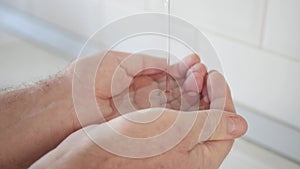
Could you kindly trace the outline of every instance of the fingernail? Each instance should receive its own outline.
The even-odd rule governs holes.
[[[237,128],[236,125],[237,121],[236,118],[230,117],[228,120],[227,126],[228,124],[227,129],[228,133],[230,134],[234,134]]]
[[[203,98],[204,102],[209,103],[209,101],[208,96],[204,96]]]

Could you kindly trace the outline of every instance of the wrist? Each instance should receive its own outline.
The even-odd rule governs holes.
[[[70,68],[67,69],[63,72],[57,75],[54,80],[54,90],[56,87],[59,93],[57,93],[55,94],[59,97],[58,99],[65,103],[61,105],[63,110],[64,108],[65,110],[65,112],[62,111],[63,114],[64,112],[67,117],[65,118],[67,119],[66,122],[67,122],[66,127],[67,128],[71,131],[73,132],[81,128],[81,126],[78,120],[75,110],[73,100],[72,86],[73,80],[73,65],[70,65]]]
[[[2,162],[9,166],[14,166],[18,165],[23,166],[28,166],[50,150],[54,148],[69,135],[77,129],[74,120],[74,110],[72,96],[72,87],[71,82],[72,78],[63,73],[44,81],[40,82],[33,86],[26,88],[4,93],[0,95],[0,119],[1,125],[0,127],[2,136],[0,149],[7,153],[0,159],[0,163]],[[16,151],[16,152],[10,150],[12,145]],[[10,161],[14,161],[14,163],[10,163]],[[33,143],[37,143],[39,146]]]

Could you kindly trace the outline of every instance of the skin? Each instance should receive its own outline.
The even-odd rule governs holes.
[[[153,107],[165,107],[177,110],[198,110],[200,105],[203,108],[209,108],[208,101],[206,103],[202,100],[201,105],[199,96],[202,92],[204,79],[207,74],[206,67],[200,62],[200,58],[196,55],[191,55],[184,58],[183,61],[170,67],[170,95],[164,95],[165,87],[165,75],[166,63],[165,59],[139,54],[133,55],[126,53],[109,51],[111,52],[93,55],[88,58],[82,59],[74,63],[68,71],[76,74],[73,81],[76,85],[73,86],[74,92],[75,102],[86,105],[85,107],[93,107],[85,100],[93,100],[94,96],[86,93],[94,93],[88,90],[95,88],[95,95],[100,113],[104,115],[104,119],[97,118],[98,110],[90,109],[87,111],[90,113],[83,113],[84,119],[80,124],[79,120],[75,126],[86,126],[93,120],[103,122],[115,118],[121,114],[125,114],[139,109],[143,109]],[[132,104],[132,108],[125,108],[121,106],[125,100]],[[153,99],[148,99],[152,91],[157,91],[157,94],[152,93]],[[185,103],[182,103],[181,98],[185,99]],[[201,95],[202,99],[206,95]],[[125,98],[126,94],[130,97]],[[77,116],[80,116],[77,111]]]
[[[105,168],[109,169],[120,168],[128,169],[135,168],[145,168],[150,169],[165,168],[186,169],[184,168],[194,169],[204,168],[213,169],[218,168],[230,150],[233,143],[230,139],[238,137],[245,133],[247,125],[244,119],[234,113],[234,108],[229,90],[226,90],[226,100],[225,111],[231,111],[233,112],[213,111],[206,110],[189,112],[158,108],[152,109],[146,113],[154,113],[163,110],[163,114],[153,122],[143,125],[131,122],[121,116],[104,124],[89,126],[84,130],[80,130],[70,136],[55,149],[42,158],[31,167],[33,168],[41,168],[45,167],[56,168]],[[163,131],[171,125],[180,113],[189,114],[194,113],[198,115],[195,123],[193,127],[186,137],[178,144],[170,150],[159,155],[147,158],[128,158],[107,152],[90,139],[87,134],[91,135],[94,133],[98,139],[111,140],[100,136],[105,129],[105,125],[108,124],[116,130],[127,136],[138,138],[147,138],[158,134]],[[205,121],[209,113],[214,113],[218,115],[221,113],[222,118],[218,127],[208,139],[200,143],[198,140]],[[213,83],[213,85],[221,85],[217,82],[223,81],[223,77],[218,72],[212,72],[209,83]],[[221,106],[217,104],[212,103],[218,100],[220,93],[216,92],[213,94],[209,91],[210,106]],[[234,120],[236,126],[234,131],[228,125],[230,120]],[[181,134],[180,129],[185,125],[181,123],[176,134]],[[129,115],[135,116],[139,112],[134,112]],[[117,144],[112,143],[112,146],[117,146]],[[214,88],[220,86],[211,86]],[[126,150],[123,151],[130,151],[130,149]],[[137,145],[139,148],[141,145]],[[214,107],[209,107],[213,109]]]
[[[0,168],[7,168],[11,169],[16,168],[27,168],[35,161],[49,151],[54,148],[70,134],[75,131],[74,129],[72,113],[73,109],[71,98],[66,97],[71,90],[67,90],[69,85],[66,84],[65,77],[60,75],[58,76],[37,84],[31,87],[10,92],[0,94],[0,150]]]
[[[62,73],[55,77],[28,88],[0,94],[0,127],[1,131],[0,138],[0,168],[26,168],[35,162],[32,168],[111,168],[119,166],[126,167],[140,166],[144,168],[170,168],[175,158],[183,157],[187,161],[177,164],[175,168],[185,168],[185,164],[191,168],[198,167],[205,167],[208,163],[213,169],[219,165],[229,151],[233,141],[206,142],[205,144],[198,144],[199,133],[208,114],[207,108],[218,108],[214,98],[210,91],[213,87],[209,82],[205,66],[200,63],[200,59],[195,55],[185,58],[182,65],[179,64],[172,66],[170,73],[173,77],[171,93],[176,95],[169,96],[155,104],[147,99],[153,89],[163,90],[163,71],[166,67],[165,60],[143,55],[138,57],[131,57],[135,62],[126,61],[129,54],[117,52],[109,52],[110,57],[103,57],[101,53],[75,62]],[[140,137],[145,137],[142,133],[146,133],[146,136],[159,134],[152,130],[158,128],[163,129],[172,123],[179,110],[188,111],[191,106],[193,111],[198,110],[199,115],[195,126],[186,138],[174,148],[159,156],[142,159],[133,159],[121,157],[107,152],[100,148],[91,141],[83,130],[77,130],[83,127],[88,127],[89,131],[98,133],[100,139],[104,137],[100,134],[108,123],[125,135]],[[227,92],[225,111],[230,111],[223,114],[221,122],[214,134],[210,136],[209,140],[225,140],[237,138],[244,134],[247,128],[246,122],[240,116],[233,114],[234,110],[228,88]],[[142,127],[121,117],[117,110],[118,104],[129,100],[123,97],[127,94],[131,95],[130,100],[136,110],[164,105],[175,110],[157,108],[152,110],[164,112],[155,122],[151,123],[143,130],[137,130]],[[87,106],[81,115],[75,112],[73,101],[88,105],[90,96],[86,93],[93,93],[98,107],[104,118],[98,118],[99,112]],[[237,131],[227,134],[229,119],[234,119]],[[122,113],[139,114],[131,109],[122,108]],[[112,84],[116,84],[112,77],[126,85],[114,86],[112,91]],[[178,98],[184,98],[189,101],[196,101],[192,104],[187,105]],[[119,75],[113,76],[116,69],[121,70]],[[100,58],[104,58],[99,66],[96,61]],[[96,76],[95,84],[88,82]],[[191,98],[187,93],[198,93]],[[72,93],[72,82],[76,94]],[[96,71],[93,77],[93,67]],[[193,164],[200,164],[195,166],[189,166]],[[118,69],[120,64],[123,69]],[[77,97],[80,100],[72,100]]]

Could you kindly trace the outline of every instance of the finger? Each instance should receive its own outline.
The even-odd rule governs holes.
[[[182,130],[178,134],[182,134],[184,128],[186,128],[185,132],[189,132],[189,136],[195,146],[198,142],[202,142],[210,140],[229,140],[237,138],[241,136],[245,133],[247,129],[247,125],[245,120],[240,116],[234,113],[229,112],[225,112],[217,110],[207,111],[198,111],[186,112],[173,110],[169,109],[159,108],[152,108],[154,109],[149,109],[143,113],[136,112],[128,114],[125,116],[130,119],[134,118],[136,116],[140,118],[143,117],[144,121],[151,121],[152,115],[155,114],[161,114],[158,118],[149,123],[143,123],[139,124],[126,121],[127,125],[134,126],[133,128],[137,129],[141,129],[141,131],[146,131],[150,130],[156,134],[162,132],[170,127],[175,127]],[[213,117],[221,115],[222,118],[219,120]],[[187,126],[192,126],[192,130],[189,131]],[[135,133],[136,134],[142,134],[140,135],[146,134],[143,132],[141,133]],[[208,114],[212,114],[214,116],[208,116]],[[210,127],[202,128],[205,126],[209,126]],[[158,128],[162,129],[158,132]],[[190,123],[188,123],[187,119],[188,119]],[[134,133],[134,131],[129,131]],[[213,133],[212,135],[209,133]]]
[[[193,140],[195,146],[197,144],[200,142],[208,141],[229,140],[241,137],[243,135],[244,135],[247,129],[247,124],[244,118],[240,116],[235,113],[228,112],[224,112],[217,110],[209,111],[211,112],[205,111],[198,111],[186,112],[160,108],[156,108],[146,112],[148,113],[163,112],[161,116],[153,122],[146,124],[144,123],[138,127],[146,127],[154,129],[162,128],[158,126],[165,126],[165,129],[171,126],[181,129],[188,127],[187,121],[183,120],[179,120],[180,118],[184,119],[188,119],[192,122],[194,122],[192,129],[189,134],[188,139]],[[209,113],[215,116],[219,116],[221,113],[221,120],[210,118],[214,116],[208,116]],[[204,129],[203,127],[206,123],[211,127]],[[207,133],[213,133],[212,135],[206,136]],[[175,124],[176,117],[177,118],[176,125]],[[144,113],[145,117],[148,116]],[[192,118],[196,118],[194,121]],[[182,132],[178,134],[183,134]]]
[[[205,65],[201,63],[197,63],[194,65],[187,71],[185,80],[183,84],[183,93],[182,97],[183,103],[187,109],[182,109],[184,110],[188,110],[193,111],[201,109],[201,106],[204,104],[199,104],[201,100],[200,99],[200,94],[203,89],[205,80],[207,74],[207,70]]]
[[[210,109],[217,109],[224,110],[230,112],[235,112],[234,104],[233,103],[230,90],[228,85],[223,75],[216,71],[212,71],[208,74],[207,81],[207,92],[210,103]]]
[[[215,158],[216,162],[221,162],[226,155],[229,151],[231,147],[233,142],[232,140],[236,138],[241,137],[246,132],[247,128],[247,124],[245,120],[240,116],[234,113],[229,112],[225,112],[217,110],[209,111],[202,111],[198,112],[197,118],[190,133],[187,136],[184,141],[184,143],[189,152],[197,154],[203,154],[204,151],[209,157]],[[220,120],[210,117],[218,116],[221,114],[221,118]],[[213,114],[213,116],[208,116],[208,114]],[[205,127],[203,126],[210,126],[210,128]]]
[[[240,137],[246,133],[247,129],[247,123],[244,118],[234,113],[230,112],[225,112],[213,110],[209,112],[211,116],[207,116],[205,123],[211,127],[204,126],[206,127],[206,131],[202,130],[199,141],[203,142],[204,141],[208,141],[227,140],[231,140]],[[216,117],[220,116],[221,114],[221,118],[219,121],[218,118],[214,118],[214,116]],[[206,140],[202,138],[206,138],[205,133],[209,134]]]
[[[202,89],[204,80],[207,73],[207,71],[205,65],[201,63],[198,63],[194,65],[187,71],[187,74],[186,79],[183,85],[183,90],[186,92],[192,92],[197,93],[199,94]]]
[[[186,112],[167,109],[163,114],[168,114],[168,118],[166,118],[158,123],[157,125],[164,125],[164,120],[168,121],[171,119],[180,119],[179,117],[186,120],[177,120],[176,125],[173,120],[172,123],[167,123],[174,125],[171,127],[175,127],[179,130],[177,134],[187,135],[183,141],[185,146],[187,146],[187,149],[197,148],[204,144],[198,144],[203,142],[208,143],[207,141],[215,141],[213,143],[217,143],[218,141],[231,140],[242,136],[246,132],[247,128],[247,124],[245,120],[240,116],[234,113],[228,112],[224,112],[219,110],[205,111],[192,111]],[[217,116],[221,116],[221,120],[214,118]],[[191,130],[188,130],[187,126],[192,126]],[[212,116],[208,116],[208,114],[212,114]],[[208,125],[210,127],[204,127]],[[230,144],[230,141],[226,144]],[[157,128],[152,126],[150,127]],[[171,126],[167,126],[167,128]]]
[[[224,159],[229,152],[233,144],[233,140],[222,140],[222,138],[231,138],[225,135],[225,131],[234,131],[230,133],[232,133],[236,136],[240,136],[244,134],[247,130],[247,123],[244,119],[239,116],[235,118],[226,118],[226,112],[222,111],[220,112],[224,112],[221,117],[219,114],[216,119],[220,119],[216,129],[211,135],[208,140],[219,140],[211,142],[209,141],[198,145],[195,151],[201,151],[202,146],[206,146],[210,151],[208,152],[211,156],[215,158],[216,164],[219,165]],[[207,89],[207,96],[210,102],[210,109],[219,109],[235,113],[235,110],[230,91],[229,87],[224,78],[221,74],[216,71],[213,71],[208,74],[206,87]],[[227,127],[231,124],[235,124],[234,127]],[[213,117],[213,114],[207,114]],[[229,119],[225,121],[224,119]],[[231,115],[228,117],[232,117]]]
[[[185,103],[187,105],[188,110],[193,111],[202,109],[201,108],[202,104],[200,98],[200,94],[203,89],[205,80],[207,74],[207,70],[205,65],[201,63],[198,63],[194,65],[187,71],[185,80],[183,86],[183,96],[182,94],[183,103]],[[187,110],[187,109],[183,109],[186,110]]]
[[[245,120],[240,116],[235,113],[228,112],[224,112],[219,110],[211,110],[207,111],[193,111],[198,113],[197,118],[190,133],[191,133],[190,138],[194,143],[194,145],[208,141],[230,140],[241,137],[243,135],[244,135],[247,129],[247,124]]]
[[[171,66],[170,65],[169,71],[169,75],[170,73],[172,77],[176,79],[180,78],[184,78],[188,70],[194,65],[200,62],[201,61],[198,55],[194,54],[192,54],[187,56],[183,59],[183,60],[178,63]]]
[[[209,120],[208,123],[204,124],[203,128],[206,132],[206,134],[202,135],[202,139],[200,140],[205,140],[209,138],[209,137],[216,138],[217,138],[218,134],[217,136],[213,136],[214,134],[214,130],[211,130],[214,126],[216,130],[219,123],[221,123],[223,118],[222,113],[216,114],[218,113],[211,113],[211,112],[215,112],[212,110],[222,110],[219,112],[223,112],[223,110],[229,112],[235,113],[235,110],[233,102],[231,97],[230,90],[227,83],[224,78],[219,72],[215,71],[212,71],[208,74],[206,87],[207,89],[207,96],[210,102],[210,113],[209,112],[208,115],[208,119],[214,119],[215,123],[213,127],[212,124]],[[240,126],[238,126],[242,129],[240,130],[247,129],[247,124],[244,120],[244,125]],[[229,145],[233,143],[228,142],[228,146]],[[223,128],[218,128],[219,131]],[[216,143],[216,147],[217,145],[219,143]],[[226,129],[225,127],[224,130]]]

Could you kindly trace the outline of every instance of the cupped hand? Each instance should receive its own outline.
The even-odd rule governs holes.
[[[147,116],[161,111],[162,113],[156,120],[146,124],[140,124],[130,121],[122,116],[116,118],[108,122],[98,125],[93,125],[78,131],[70,136],[55,149],[35,163],[31,168],[91,168],[112,169],[117,168],[130,169],[134,168],[155,169],[159,168],[172,169],[217,169],[230,150],[233,142],[233,139],[239,137],[245,133],[247,129],[247,123],[242,117],[236,114],[229,89],[222,75],[215,71],[210,72],[206,80],[206,85],[207,95],[209,100],[210,110],[194,111],[188,112],[159,108],[150,109],[142,114],[139,111],[127,114],[132,117],[137,116],[147,117]],[[107,126],[111,127],[117,132],[129,137],[140,138],[147,138],[158,135],[172,126],[179,115],[187,117],[196,117],[191,129],[184,138],[174,147],[155,156],[144,158],[130,158],[119,156],[118,154],[110,153],[102,148],[97,143],[105,143],[106,145],[117,146],[125,144],[122,140],[116,140],[111,133],[112,131],[107,132]],[[129,152],[141,152],[149,150],[147,147],[157,148],[156,145],[164,145],[159,142],[154,145],[144,145],[136,144],[132,146],[130,142],[126,142],[127,145],[123,146],[123,151]],[[192,121],[184,121],[175,127],[175,134],[182,135],[183,128]],[[171,137],[165,141],[165,143],[172,142]]]
[[[123,114],[146,108],[161,107],[165,107],[176,110],[184,110],[189,111],[194,110],[205,109],[209,108],[207,96],[203,91],[204,87],[203,83],[207,74],[206,67],[201,63],[200,59],[197,55],[193,54],[186,57],[179,63],[172,65],[168,68],[169,84],[169,93],[165,93],[166,87],[166,75],[165,71],[167,67],[165,59],[142,54],[132,54],[112,51],[108,51],[88,57],[80,59],[72,65],[73,85],[73,94],[75,107],[79,106],[74,113],[79,119],[76,124],[77,128],[88,125],[102,122],[110,120]],[[97,105],[92,102],[95,100]],[[103,115],[100,118],[99,114]]]

